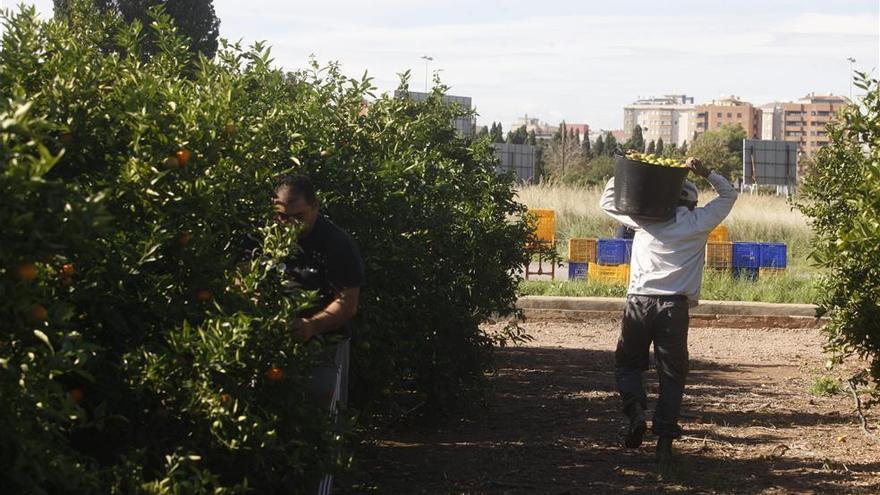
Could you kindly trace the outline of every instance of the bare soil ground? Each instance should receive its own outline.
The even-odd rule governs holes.
[[[679,460],[672,468],[659,468],[653,461],[654,437],[649,433],[641,449],[623,449],[621,441],[625,426],[613,382],[613,353],[620,321],[609,318],[576,323],[534,322],[525,325],[535,340],[524,346],[498,349],[498,371],[490,379],[492,390],[485,405],[431,429],[404,425],[378,430],[358,448],[359,479],[341,481],[338,493],[447,494],[751,493],[770,494],[880,493],[880,442],[862,433],[851,396],[847,393],[817,397],[808,392],[814,378],[827,374],[819,330],[692,328],[690,334],[691,371],[683,405],[685,436],[674,444]],[[843,378],[865,364],[855,361],[829,373]],[[656,379],[653,369],[646,374],[650,402],[656,400]],[[880,427],[880,410],[867,410],[869,426]]]

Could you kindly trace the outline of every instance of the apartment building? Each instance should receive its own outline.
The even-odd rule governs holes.
[[[665,144],[674,143],[679,146],[691,138],[696,127],[694,98],[683,95],[665,95],[661,97],[654,97],[637,100],[631,104],[624,107],[624,140],[629,139],[636,125],[641,126],[644,142],[656,141],[662,138]]]
[[[708,104],[696,105],[695,131],[699,134],[711,130],[716,130],[727,124],[739,124],[745,130],[747,139],[756,139],[761,137],[762,133],[761,120],[762,114],[761,110],[735,96],[731,96],[712,101]]]
[[[453,127],[464,137],[473,137],[475,134],[475,118],[471,115],[455,118],[452,123]],[[443,95],[442,100],[444,105],[457,105],[468,111],[472,109],[472,101],[471,97],[447,95]],[[409,91],[408,95],[412,100],[420,102],[425,100],[429,97],[429,93]],[[395,96],[399,96],[400,92],[398,91]]]
[[[849,104],[849,100],[845,97],[833,95],[819,95],[811,93],[797,102],[785,103],[781,104],[781,139],[792,142],[797,142],[799,151],[807,155],[813,155],[821,147],[829,144],[826,127],[839,110]]]
[[[758,107],[761,113],[761,130],[760,139],[765,140],[782,140],[782,102],[772,102]]]

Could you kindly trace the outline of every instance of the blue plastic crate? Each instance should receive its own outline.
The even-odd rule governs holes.
[[[787,246],[783,243],[761,243],[759,247],[759,266],[763,268],[787,268]]]
[[[598,239],[597,244],[597,263],[605,265],[616,265],[628,263],[627,250],[627,242],[623,239]]]
[[[760,254],[759,243],[751,242],[733,242],[732,251],[732,266],[734,269],[739,268],[759,268],[760,264]]]
[[[570,280],[581,279],[587,279],[588,275],[588,270],[589,262],[569,262],[568,267],[568,277]]]
[[[759,273],[759,268],[741,267],[733,268],[733,277],[745,279],[751,281],[757,281]]]
[[[625,263],[630,265],[631,261],[632,249],[633,243],[633,239],[625,239],[626,245],[626,253],[625,255],[626,259]]]

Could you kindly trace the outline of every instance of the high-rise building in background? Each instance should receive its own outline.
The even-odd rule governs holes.
[[[473,116],[465,116],[454,119],[453,125],[460,134],[465,137],[473,137],[475,134],[475,120]],[[472,101],[471,97],[447,95],[443,95],[442,100],[444,104],[449,105],[456,104],[467,110],[472,110]],[[409,91],[408,94],[411,99],[415,101],[424,101],[429,97],[429,93]]]
[[[735,96],[714,100],[708,104],[696,105],[696,116],[695,129],[697,134],[710,130],[716,130],[727,124],[739,125],[745,130],[747,139],[760,139],[762,131],[761,124],[762,112],[750,103],[741,100]]]
[[[797,142],[799,151],[811,156],[821,147],[827,145],[829,141],[825,127],[840,109],[849,104],[849,100],[845,97],[833,95],[818,95],[812,93],[795,102],[781,104],[781,138],[786,141]]]
[[[685,141],[690,139],[696,127],[694,98],[683,95],[664,95],[666,96],[640,99],[624,107],[624,126],[625,138],[629,140],[636,125],[641,126],[644,140],[647,143],[661,139],[667,144],[674,143],[680,146]]]
[[[761,113],[761,130],[760,139],[765,140],[782,140],[782,102],[772,102],[758,107]]]

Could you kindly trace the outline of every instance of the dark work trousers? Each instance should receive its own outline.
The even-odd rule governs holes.
[[[653,341],[655,360],[660,384],[659,399],[653,416],[652,429],[656,435],[676,438],[682,435],[678,423],[686,376],[689,370],[687,341],[689,314],[686,296],[652,296],[628,295],[615,356],[615,373],[618,390],[623,401],[625,413],[631,417],[638,412],[636,408],[647,409],[647,399],[643,381],[643,372],[649,368],[649,348]]]

